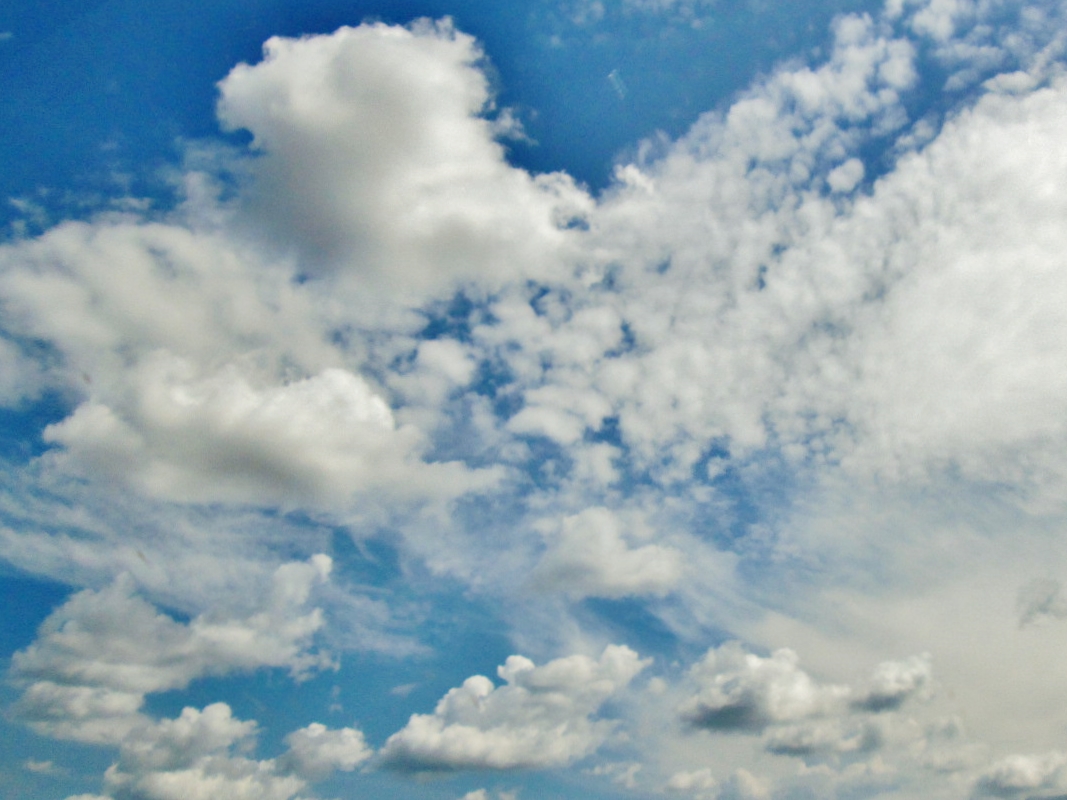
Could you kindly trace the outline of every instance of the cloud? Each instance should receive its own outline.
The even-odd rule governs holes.
[[[258,761],[234,753],[235,748],[248,747],[255,733],[255,723],[235,719],[226,703],[215,703],[200,710],[186,707],[179,717],[140,726],[122,742],[118,760],[105,774],[105,787],[115,798],[137,798],[141,800],[208,800],[219,796],[240,800],[289,800],[307,785],[302,778],[279,769],[273,760]]]
[[[251,130],[254,148],[262,153],[247,199],[247,211],[286,251],[297,250],[306,269],[334,275],[357,303],[368,288],[416,301],[428,292],[447,293],[460,282],[478,280],[494,285],[505,279],[553,274],[572,234],[560,227],[591,202],[569,177],[559,174],[536,177],[509,166],[486,113],[492,108],[487,79],[479,64],[485,58],[471,37],[455,30],[450,22],[420,21],[406,28],[377,24],[341,29],[330,35],[268,40],[260,64],[238,66],[220,83],[219,118],[225,128]]]
[[[194,678],[266,667],[287,667],[295,677],[330,663],[326,655],[309,650],[313,636],[323,625],[322,611],[317,608],[305,613],[303,607],[314,584],[329,575],[331,560],[320,554],[306,563],[289,563],[276,570],[270,595],[263,600],[262,607],[244,618],[205,613],[186,624],[174,620],[134,594],[132,583],[127,577],[102,590],[85,590],[74,595],[43,622],[37,641],[12,657],[11,677],[25,689],[16,707],[18,715],[43,735],[99,743],[119,743],[146,721],[140,710],[147,694],[186,687]]]
[[[64,464],[68,458],[88,472],[119,477],[150,495],[171,500],[201,502],[253,502],[264,505],[304,502],[342,505],[354,492],[397,491],[410,480],[420,480],[447,495],[472,485],[461,465],[422,465],[415,456],[422,438],[414,428],[397,426],[388,407],[359,376],[335,367],[312,377],[278,386],[255,387],[235,369],[200,378],[191,364],[162,354],[148,360],[135,382],[125,420],[105,405],[86,403],[65,420],[46,429],[44,440],[64,445],[65,453],[56,459]]]
[[[581,654],[553,660],[539,667],[523,656],[511,656],[497,671],[504,684],[496,687],[488,678],[478,675],[467,679],[461,687],[450,690],[438,704],[432,715],[413,715],[406,726],[387,740],[380,753],[384,764],[394,769],[415,772],[443,770],[482,769],[501,770],[565,765],[593,753],[616,728],[612,721],[591,719],[603,703],[620,690],[649,663],[628,647],[613,645],[606,648],[598,661]]]
[[[289,562],[276,571],[271,592],[248,617],[227,617],[217,613],[198,616],[186,624],[175,621],[133,594],[131,580],[124,579],[101,591],[86,590],[74,595],[43,623],[36,642],[12,658],[11,678],[25,689],[14,711],[44,736],[119,747],[118,759],[103,778],[108,798],[150,800],[205,800],[221,796],[254,800],[289,800],[308,784],[338,770],[350,771],[372,755],[361,732],[352,728],[331,730],[315,722],[286,736],[289,749],[280,759],[255,760],[247,756],[255,744],[256,722],[235,719],[227,703],[214,703],[200,710],[187,706],[176,719],[153,720],[142,711],[147,694],[183,688],[196,678],[266,667],[287,667],[298,678],[311,669],[330,664],[324,656],[310,651],[311,638],[324,624],[320,609],[302,613],[314,584],[328,577],[332,561],[322,554],[306,562]]]
[[[604,508],[589,508],[575,515],[564,518],[557,533],[550,537],[550,548],[532,574],[534,584],[543,589],[563,592],[573,597],[591,596],[612,597],[646,594],[663,594],[675,586],[682,576],[682,555],[679,550],[656,544],[630,547],[623,533],[624,525],[616,515]]]
[[[1061,144],[1067,88],[1051,38],[1064,27],[1054,3],[890,2],[885,16],[840,16],[823,64],[785,63],[677,141],[646,142],[596,201],[564,175],[534,176],[507,164],[481,49],[447,22],[349,27],[328,36],[270,40],[259,64],[238,66],[220,85],[219,119],[254,136],[231,202],[192,187],[178,211],[105,216],[0,246],[0,401],[14,405],[57,386],[73,407],[44,434],[52,450],[3,484],[1,551],[18,566],[99,586],[126,567],[156,600],[225,584],[232,599],[314,533],[247,505],[326,514],[354,534],[398,528],[402,560],[460,577],[474,597],[493,602],[518,642],[542,637],[565,653],[605,636],[608,623],[567,613],[585,597],[629,598],[684,649],[730,634],[752,642],[712,648],[676,687],[659,682],[660,726],[624,769],[600,764],[592,772],[711,797],[757,797],[803,785],[819,797],[886,789],[921,795],[927,779],[973,785],[976,795],[1032,797],[1064,792],[1061,754],[1008,756],[937,731],[937,714],[967,716],[981,736],[1049,747],[1063,723],[1046,675],[1063,658],[1037,622],[1064,615],[1059,581],[1030,577],[1054,569],[1067,477],[1062,330],[1067,329],[1063,226],[1067,157]],[[332,662],[314,647],[326,617],[306,605],[326,563],[313,561],[279,570],[272,590],[239,603],[187,602],[188,624],[163,613],[124,580],[73,595],[13,663],[21,717],[44,734],[120,747],[108,787],[129,797],[292,796],[311,778],[368,763],[370,750],[359,730],[310,724],[288,735],[288,752],[261,762],[246,753],[255,729],[218,705],[155,722],[144,713],[145,697],[203,677],[275,666],[299,675]],[[387,740],[381,763],[399,772],[560,767],[593,754],[621,725],[597,715],[646,664],[629,648],[535,664],[515,655],[499,670],[502,686],[475,675]],[[918,69],[932,57],[969,100],[946,117],[907,118],[926,101]],[[708,4],[654,0],[626,8],[686,15]],[[865,682],[852,669],[898,652],[933,653],[879,664]],[[388,614],[382,605],[337,602],[354,618]],[[932,659],[953,691],[933,697]],[[392,523],[425,503],[433,507],[414,523]],[[452,503],[478,490],[489,502]]]
[[[699,770],[678,772],[671,776],[667,782],[666,789],[672,792],[707,792],[717,788],[718,782],[714,780],[711,769],[705,768]]]
[[[892,715],[911,698],[924,696],[933,678],[928,655],[879,664],[863,688],[834,684],[820,684],[799,668],[796,653],[783,648],[764,658],[747,652],[738,642],[730,642],[711,650],[689,671],[689,683],[697,688],[677,708],[678,715],[690,728],[717,734],[762,734],[760,745],[764,751],[773,755],[798,757],[818,765],[828,758],[846,758],[851,767],[858,756],[889,748],[923,746],[911,720],[898,720]],[[682,771],[677,775],[704,775]]]
[[[336,770],[351,771],[371,757],[372,751],[367,745],[361,731],[351,728],[331,730],[318,722],[288,734],[285,740],[290,749],[283,760],[293,772],[309,778],[322,777]]]
[[[910,698],[917,696],[927,689],[932,679],[932,668],[930,654],[923,654],[904,661],[884,662],[877,667],[864,692],[852,701],[855,707],[865,711],[878,712],[897,709]]]
[[[1040,797],[1063,793],[1067,788],[1067,775],[1064,768],[1067,764],[1067,756],[1060,752],[1052,752],[1042,755],[1011,755],[997,762],[988,768],[977,781],[974,791],[976,796],[1007,797]]]
[[[1038,578],[1027,583],[1020,589],[1017,600],[1020,627],[1024,627],[1044,618],[1049,617],[1056,619],[1067,617],[1067,602],[1062,596],[1062,587],[1059,581],[1049,578]]]
[[[848,687],[832,685],[820,686],[799,668],[797,655],[789,649],[780,649],[766,659],[747,652],[737,642],[729,642],[716,649],[709,650],[702,661],[691,669],[691,677],[701,689],[678,709],[681,717],[694,727],[721,732],[759,732],[771,724],[794,721],[827,715],[837,708],[849,692]]]

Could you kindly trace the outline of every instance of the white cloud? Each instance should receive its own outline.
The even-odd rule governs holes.
[[[649,663],[627,647],[613,645],[606,648],[599,660],[580,655],[556,659],[539,667],[523,656],[512,656],[497,670],[505,685],[497,687],[485,676],[469,677],[461,687],[450,690],[438,704],[432,715],[413,715],[404,729],[392,735],[381,750],[382,762],[395,769],[418,772],[438,770],[489,769],[497,770],[566,765],[595,751],[615,729],[614,722],[591,718],[605,701],[622,689]]]
[[[261,64],[237,66],[220,84],[219,117],[225,127],[250,129],[254,136],[253,147],[263,153],[247,208],[286,249],[297,248],[306,268],[336,275],[343,286],[350,275],[352,301],[371,308],[360,296],[369,289],[414,299],[429,291],[448,292],[458,281],[483,280],[491,285],[508,278],[552,274],[570,235],[558,227],[591,202],[566,175],[533,177],[506,164],[503,148],[494,139],[494,125],[483,114],[492,107],[487,80],[478,63],[483,57],[473,39],[444,22],[422,21],[405,28],[367,24],[322,36],[268,40]]]
[[[902,661],[884,662],[877,667],[866,689],[852,701],[856,707],[863,710],[876,712],[897,709],[909,698],[919,695],[928,688],[932,678],[932,667],[929,653]]]
[[[143,725],[131,733],[122,743],[118,761],[107,770],[104,783],[108,791],[119,797],[134,797],[140,800],[212,800],[222,796],[239,800],[289,800],[307,784],[302,778],[279,770],[273,760],[258,761],[233,753],[234,748],[250,746],[256,724],[235,719],[226,703],[216,703],[203,709],[185,708],[178,718]]]
[[[980,777],[975,786],[975,794],[979,796],[1008,797],[1039,797],[1062,794],[1067,788],[1067,756],[1060,752],[1051,752],[1043,755],[1011,755],[993,764]]]
[[[722,791],[719,795],[719,800],[764,800],[770,796],[770,788],[766,781],[762,780],[743,768],[738,768],[725,783]]]
[[[332,730],[319,723],[312,724],[289,734],[286,739],[289,750],[283,760],[294,773],[310,778],[321,777],[335,770],[351,771],[370,757],[373,752],[367,745],[361,731],[351,728]]]
[[[327,577],[331,564],[327,556],[316,556],[308,563],[289,563],[276,570],[271,593],[260,608],[243,618],[204,614],[183,625],[135,595],[128,577],[101,591],[85,590],[73,596],[43,623],[37,641],[12,657],[12,677],[25,688],[17,707],[18,714],[38,731],[55,737],[102,743],[119,743],[146,721],[140,711],[146,694],[183,688],[194,678],[266,667],[288,667],[295,676],[330,663],[325,655],[309,651],[312,638],[324,623],[320,609],[303,609],[314,583]]]
[[[594,507],[563,519],[557,531],[549,534],[550,547],[532,574],[534,584],[543,589],[562,592],[574,597],[590,596],[613,597],[646,594],[663,594],[673,588],[681,578],[683,563],[681,550],[657,544],[630,546],[623,532],[625,524],[618,516],[606,508]]]
[[[702,793],[711,791],[717,787],[718,783],[714,778],[710,769],[705,768],[698,770],[677,772],[670,777],[666,784],[667,790],[674,792],[687,792]]]
[[[192,364],[163,353],[150,357],[130,378],[132,397],[122,402],[119,414],[103,404],[85,403],[69,417],[45,430],[45,440],[66,446],[57,461],[86,471],[123,479],[150,495],[170,500],[204,502],[254,502],[264,505],[304,503],[342,505],[355,493],[407,493],[411,482],[420,482],[447,496],[472,485],[464,468],[459,464],[423,465],[416,459],[422,437],[412,426],[398,427],[387,404],[358,376],[336,367],[309,378],[277,386],[256,387],[232,367],[210,376],[199,376]]]
[[[805,780],[818,796],[855,791],[919,792],[923,776],[1003,797],[1063,793],[1063,756],[989,756],[965,738],[932,733],[932,656],[950,686],[935,713],[966,716],[981,736],[1038,751],[1056,744],[1063,717],[1047,677],[1063,659],[1050,623],[1065,614],[1059,581],[1056,538],[1067,499],[1067,382],[1061,361],[1067,322],[1064,81],[1045,32],[1062,30],[1053,4],[1028,5],[1018,24],[988,25],[1003,3],[933,0],[888,5],[897,27],[856,15],[838,19],[830,59],[820,67],[784,66],[677,142],[646,146],[596,203],[563,175],[534,178],[506,164],[477,45],[445,23],[349,28],[332,35],[270,41],[262,64],[237,67],[221,85],[221,120],[252,131],[258,151],[232,210],[198,194],[164,224],[114,218],[60,226],[39,238],[0,246],[0,296],[8,338],[0,339],[0,402],[14,402],[54,383],[75,392],[82,405],[46,434],[60,448],[35,465],[50,488],[78,474],[168,500],[285,506],[394,506],[455,498],[501,474],[423,460],[471,432],[480,463],[531,464],[540,438],[562,454],[533,494],[509,495],[515,484],[492,483],[513,513],[466,531],[442,501],[406,541],[407,550],[500,600],[521,638],[547,617],[558,639],[588,640],[564,601],[639,596],[685,646],[728,631],[772,652],[763,658],[732,644],[708,652],[680,689],[657,683],[662,716],[688,721],[686,736],[663,724],[648,752],[681,742],[656,784],[709,796],[757,797]],[[365,764],[369,750],[359,731],[311,725],[289,735],[290,752],[271,763],[233,755],[252,729],[214,707],[155,724],[142,715],[145,693],[183,687],[195,677],[269,665],[300,671],[325,663],[310,647],[323,618],[305,607],[314,564],[287,571],[266,610],[200,613],[186,626],[161,613],[122,584],[76,595],[14,661],[22,716],[49,735],[126,745],[112,784],[147,797],[290,796],[306,777]],[[400,771],[562,766],[595,752],[617,726],[595,714],[644,665],[631,650],[610,647],[599,661],[579,655],[540,666],[515,656],[501,669],[502,687],[476,675],[389,739],[381,758]],[[278,527],[206,548],[207,536],[174,535],[153,551],[71,501],[53,538],[5,523],[0,543],[13,562],[80,576],[167,555],[166,581],[255,570],[289,546]],[[961,89],[987,79],[969,108],[907,128],[904,97],[917,83],[916,48],[930,48]],[[463,286],[484,307],[468,338],[416,341],[424,317],[406,312]],[[508,415],[468,391],[483,365],[499,366]],[[35,338],[58,354],[48,366],[32,365],[18,348]],[[900,132],[895,165],[860,157]],[[514,599],[542,544],[532,582],[555,596]],[[880,664],[864,683],[853,668],[898,652],[933,653]],[[179,747],[183,729],[203,729],[204,752]],[[629,7],[676,12],[698,4],[650,0]],[[773,492],[759,486],[770,464],[785,475]]]
[[[798,658],[792,650],[780,649],[766,659],[745,651],[737,642],[729,642],[716,649],[709,650],[702,661],[691,669],[691,677],[699,687],[699,691],[682,705],[678,713],[694,727],[715,731],[759,732],[771,724],[796,721],[828,715],[837,709],[850,692],[848,686],[820,685],[798,667]]]
[[[178,623],[133,594],[130,580],[122,580],[102,591],[86,590],[73,596],[43,623],[37,642],[13,656],[11,677],[25,689],[15,712],[40,733],[58,738],[119,747],[119,757],[104,775],[105,788],[112,797],[146,800],[210,800],[221,797],[255,800],[289,800],[311,781],[328,776],[334,770],[350,771],[372,755],[360,731],[349,727],[333,731],[316,722],[285,737],[290,749],[279,759],[258,761],[249,757],[257,731],[256,722],[235,719],[227,703],[214,703],[201,710],[186,707],[178,718],[155,721],[142,712],[146,694],[183,688],[195,678],[269,666],[288,667],[298,678],[309,669],[329,664],[322,656],[309,651],[311,637],[323,626],[319,609],[303,614],[313,584],[329,575],[330,558],[318,555],[306,563],[292,562],[276,570],[271,593],[251,615],[237,619],[214,614],[198,616],[186,624]]]

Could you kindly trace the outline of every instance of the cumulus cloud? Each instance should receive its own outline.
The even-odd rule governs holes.
[[[598,660],[580,654],[554,660],[539,667],[523,656],[511,656],[497,671],[504,684],[496,687],[486,676],[473,676],[444,696],[432,715],[413,715],[406,726],[387,740],[380,753],[384,764],[394,769],[416,772],[442,770],[481,769],[498,770],[566,765],[595,751],[616,728],[612,721],[592,718],[603,703],[626,686],[649,662],[625,646],[608,646]]]
[[[623,534],[623,524],[615,514],[605,508],[591,508],[562,520],[559,530],[550,539],[550,548],[532,574],[534,583],[543,589],[563,592],[574,597],[589,596],[614,597],[645,594],[663,594],[675,586],[682,574],[682,553],[677,549],[657,544],[630,546]]]
[[[853,703],[857,708],[867,711],[878,712],[897,709],[910,698],[919,695],[928,688],[932,678],[932,666],[930,654],[924,654],[902,661],[884,662],[877,667],[866,688],[859,696],[854,698]]]
[[[304,563],[288,563],[276,571],[271,593],[250,616],[241,618],[212,614],[198,616],[185,625],[161,613],[133,593],[130,579],[121,580],[105,590],[78,592],[45,621],[36,642],[13,657],[11,676],[24,690],[15,713],[39,732],[57,738],[119,747],[118,759],[103,776],[108,798],[148,800],[192,800],[227,797],[255,800],[289,800],[313,780],[324,778],[335,770],[351,771],[372,755],[361,732],[352,728],[332,730],[317,722],[291,733],[285,740],[290,749],[278,759],[256,760],[248,756],[255,744],[257,723],[236,719],[226,703],[214,703],[200,710],[188,707],[175,719],[152,720],[143,710],[146,694],[183,688],[196,678],[266,667],[288,667],[297,677],[330,661],[309,649],[312,637],[323,625],[321,610],[304,611],[313,584],[327,577],[332,561],[321,554]]]
[[[296,677],[331,662],[325,655],[310,650],[313,636],[324,624],[320,609],[303,609],[313,585],[328,576],[332,561],[322,554],[305,563],[287,563],[276,571],[271,592],[261,608],[242,618],[203,614],[184,624],[158,611],[154,606],[137,596],[128,577],[102,590],[83,590],[53,612],[41,627],[37,641],[13,656],[11,675],[25,689],[16,708],[19,716],[40,732],[54,737],[101,743],[118,743],[146,721],[140,710],[147,694],[182,688],[195,678],[266,667],[287,667]]]
[[[769,725],[822,716],[834,710],[849,693],[848,686],[820,685],[798,667],[798,656],[792,650],[782,649],[765,658],[746,652],[738,642],[729,642],[716,649],[709,650],[704,659],[692,668],[691,676],[701,689],[679,708],[680,716],[695,727],[717,731],[760,732]]]
[[[688,792],[699,793],[708,792],[717,787],[718,783],[714,778],[711,769],[705,768],[698,770],[677,772],[670,777],[666,784],[666,790],[673,792]]]
[[[65,446],[60,463],[72,458],[78,467],[127,481],[148,494],[170,500],[205,502],[252,502],[267,505],[301,502],[343,504],[354,492],[404,492],[401,487],[413,479],[425,482],[447,497],[473,485],[461,465],[423,465],[414,457],[422,436],[412,426],[398,427],[387,404],[358,376],[336,367],[297,382],[258,388],[233,368],[200,378],[191,364],[162,353],[149,359],[131,382],[132,395],[118,414],[104,404],[85,403],[68,418],[46,429],[44,439]]]
[[[491,99],[485,74],[478,64],[485,58],[472,38],[446,22],[423,21],[406,28],[377,24],[341,29],[330,35],[267,41],[261,63],[236,67],[220,84],[219,119],[227,128],[246,128],[254,134],[253,147],[262,153],[248,203],[250,213],[276,235],[280,248],[299,251],[306,269],[352,276],[354,291],[378,290],[419,299],[428,291],[446,292],[459,281],[481,280],[493,284],[508,278],[553,274],[571,235],[562,227],[591,203],[567,175],[532,176],[508,165],[490,119]]]
[[[351,771],[372,756],[372,751],[367,745],[361,731],[351,728],[331,730],[320,723],[314,723],[287,735],[286,741],[290,749],[283,760],[293,772],[311,778],[324,776],[335,770]]]
[[[140,726],[122,742],[118,760],[105,774],[105,787],[115,798],[136,798],[140,800],[207,800],[218,797],[236,798],[240,800],[289,800],[307,785],[302,778],[279,769],[274,760],[258,761],[234,752],[235,748],[250,747],[255,731],[255,723],[235,719],[226,703],[217,703],[200,710],[186,707],[179,717]]]
[[[974,792],[977,797],[986,796],[1012,798],[1019,797],[1040,797],[1062,794],[1067,788],[1067,756],[1060,752],[1051,752],[1043,755],[1013,755],[1000,760],[988,768],[976,782]]]
[[[892,712],[901,708],[908,699],[925,694],[933,677],[928,655],[879,664],[866,684],[859,688],[846,685],[820,684],[800,668],[796,653],[784,648],[764,658],[746,651],[738,642],[730,642],[711,650],[689,672],[690,681],[698,689],[676,709],[681,719],[693,728],[719,734],[743,733],[761,734],[760,745],[766,752],[821,762],[826,756],[853,756],[878,751],[894,743],[914,744],[919,737],[909,724],[893,725]]]

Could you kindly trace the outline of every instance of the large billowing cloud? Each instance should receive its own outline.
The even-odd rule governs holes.
[[[591,202],[563,173],[537,177],[509,166],[495,135],[508,132],[508,117],[485,118],[492,105],[486,77],[477,64],[483,57],[474,40],[446,23],[421,21],[408,28],[372,25],[341,29],[330,36],[268,40],[262,63],[236,67],[220,85],[219,118],[225,127],[249,129],[263,158],[257,165],[249,212],[273,232],[281,249],[299,252],[307,270],[340,274],[338,283],[351,289],[350,301],[371,310],[360,296],[369,291],[415,299],[477,280],[492,287],[510,279],[558,274],[569,237],[564,227]]]

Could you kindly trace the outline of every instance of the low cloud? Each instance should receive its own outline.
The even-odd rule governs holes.
[[[597,659],[579,655],[556,659],[539,667],[523,656],[511,656],[497,671],[504,684],[496,687],[486,676],[469,677],[461,687],[450,690],[438,704],[432,715],[414,715],[403,729],[390,737],[381,750],[383,764],[393,769],[413,772],[472,769],[503,770],[566,765],[595,751],[616,728],[612,721],[592,718],[604,702],[623,688],[649,663],[628,647],[612,645]]]
[[[998,761],[987,769],[978,780],[974,789],[975,796],[1008,798],[1029,797],[1047,797],[1054,794],[1061,795],[1067,792],[1067,755],[1061,752],[1051,752],[1043,755],[1012,755]]]
[[[308,562],[283,565],[275,574],[271,593],[260,609],[246,617],[198,616],[187,624],[176,621],[136,595],[131,580],[125,577],[106,589],[81,591],[52,613],[42,625],[37,641],[12,657],[11,678],[24,689],[16,708],[17,715],[42,734],[80,741],[117,744],[147,722],[141,711],[146,694],[183,688],[196,678],[267,667],[287,667],[296,677],[331,663],[327,655],[310,650],[313,637],[324,624],[321,610],[303,608],[314,584],[328,575],[332,564],[327,556],[316,556]]]
[[[683,565],[682,553],[677,549],[657,544],[632,544],[623,536],[625,522],[606,508],[591,508],[563,519],[557,531],[547,537],[550,547],[532,574],[532,582],[541,589],[562,592],[573,597],[594,596],[614,598],[632,595],[663,594],[671,590],[681,578]]]

